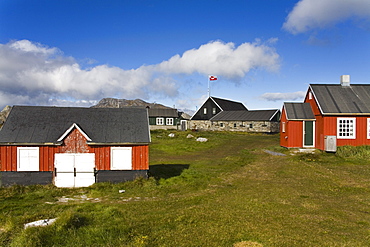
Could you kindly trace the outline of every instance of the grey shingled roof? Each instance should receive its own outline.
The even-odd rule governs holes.
[[[149,108],[148,113],[149,111],[149,117],[175,117],[173,118],[179,117],[177,109],[165,108]]]
[[[90,144],[129,144],[150,143],[150,138],[147,109],[143,108],[89,108],[67,107],[18,106],[14,106],[0,132],[0,145],[15,144],[44,144],[49,143],[56,144],[60,144],[57,140],[75,123],[91,140]]]
[[[243,110],[247,110],[247,109],[242,103],[229,100],[217,98],[215,97],[211,97],[209,98],[213,99],[216,104],[224,111],[234,111]]]
[[[310,87],[322,113],[323,114],[370,114],[370,84],[352,84],[349,86],[344,86],[333,84],[311,84]]]
[[[210,119],[212,121],[269,121],[280,111],[278,110],[255,110],[251,111],[223,111],[219,113]]]
[[[290,120],[315,120],[315,117],[312,111],[311,107],[309,103],[284,103],[284,107],[287,119]]]

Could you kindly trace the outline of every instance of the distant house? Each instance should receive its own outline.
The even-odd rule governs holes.
[[[261,132],[274,133],[279,132],[279,126],[280,110],[277,109],[273,110],[257,110],[249,111],[242,103],[214,97],[209,97],[192,117],[190,123],[190,128],[193,129],[220,131],[234,131],[257,132]]]
[[[147,108],[86,108],[62,107],[14,106],[0,132],[0,185],[5,186],[16,184],[24,185],[53,183],[59,187],[82,187],[89,186],[96,182],[121,182],[134,179],[139,176],[146,177],[149,168],[148,153],[148,146],[150,142],[150,138]]]
[[[328,151],[335,151],[337,146],[351,145],[353,146],[366,145],[370,145],[370,84],[350,84],[350,77],[347,75],[341,77],[341,84],[310,84],[303,103],[297,104],[285,103],[282,111],[281,126],[281,134],[280,145],[286,147],[311,147]]]
[[[149,120],[150,128],[151,130],[160,129],[172,129],[176,130],[176,129],[180,130],[181,129],[186,130],[187,128],[187,123],[188,119],[184,118],[183,113],[178,111],[177,109],[169,108],[150,108],[148,109],[149,115]]]

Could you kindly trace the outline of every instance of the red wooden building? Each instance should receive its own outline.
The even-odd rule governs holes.
[[[14,106],[11,111],[0,133],[0,185],[5,186],[16,184],[28,185],[33,184],[44,184],[53,183],[59,187],[81,187],[88,186],[96,182],[121,182],[134,179],[139,176],[146,176],[149,168],[148,153],[148,146],[150,142],[150,136],[147,109],[143,108],[92,108],[58,107]]]
[[[353,145],[351,146],[370,145],[370,84],[350,84],[349,76],[341,76],[341,84],[310,84],[305,98],[304,103],[285,103],[283,108],[281,120],[281,134],[280,145],[286,147],[311,147],[327,151],[336,151],[336,146]]]

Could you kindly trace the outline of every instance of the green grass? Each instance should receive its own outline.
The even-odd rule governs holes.
[[[69,189],[56,188],[52,186],[16,186],[0,189],[0,246],[7,246],[233,246],[237,247],[258,246],[370,246],[370,170],[365,157],[357,154],[363,147],[344,152],[339,149],[338,154],[324,153],[289,155],[290,151],[279,147],[279,135],[207,132],[175,132],[175,138],[168,137],[168,131],[152,131],[152,143],[150,147],[150,180],[142,179],[120,184],[99,183],[87,188]],[[23,229],[24,223],[47,218],[58,218],[55,224],[45,227]],[[275,156],[265,153],[265,149],[286,154],[286,156]],[[205,137],[209,141],[204,143],[196,142],[195,137]],[[70,198],[68,202],[61,202],[59,198]],[[126,193],[119,193],[119,189],[125,189]],[[190,133],[195,138],[185,138]]]

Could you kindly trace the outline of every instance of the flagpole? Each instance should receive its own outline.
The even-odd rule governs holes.
[[[208,97],[210,97],[210,76],[208,76]]]

